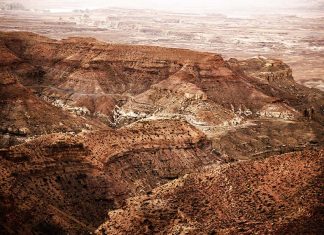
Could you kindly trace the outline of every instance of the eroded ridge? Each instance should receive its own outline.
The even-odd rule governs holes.
[[[109,44],[90,38],[73,38],[55,40],[30,33],[0,33],[0,99],[0,233],[8,234],[85,234],[96,231],[100,233],[193,233],[252,233],[261,231],[262,223],[270,233],[292,232],[295,228],[319,230],[321,216],[316,214],[319,198],[317,183],[321,174],[324,133],[323,128],[323,92],[297,84],[288,65],[281,61],[259,57],[241,61],[235,59],[225,60],[218,54],[171,48]],[[301,179],[297,185],[294,179]],[[290,154],[271,157],[283,153]]]

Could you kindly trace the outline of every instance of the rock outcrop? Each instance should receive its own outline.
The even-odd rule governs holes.
[[[244,61],[232,59],[226,61],[218,54],[171,48],[109,44],[89,38],[70,38],[58,41],[30,33],[14,32],[0,34],[0,234],[87,234],[93,232],[113,234],[128,233],[140,234],[161,232],[173,234],[184,233],[261,233],[261,223],[266,231],[282,233],[294,231],[296,223],[302,231],[308,228],[318,231],[319,217],[316,213],[319,199],[317,185],[321,172],[324,137],[323,93],[317,90],[304,87],[295,83],[290,68],[282,62],[274,59],[256,58]],[[292,152],[291,154],[274,157],[270,156]],[[307,225],[313,219],[314,225]],[[233,163],[240,160],[250,161]]]
[[[228,61],[232,66],[243,70],[246,74],[250,76],[255,77],[265,82],[271,83],[285,81],[285,80],[289,81],[293,81],[292,71],[290,67],[286,64],[279,60],[273,59],[268,59],[264,57],[259,56],[248,60],[239,61],[233,58]]]

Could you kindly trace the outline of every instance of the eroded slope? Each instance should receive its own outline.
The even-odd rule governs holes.
[[[1,182],[0,186],[1,204],[1,229],[7,233],[16,234],[28,234],[38,232],[43,233],[61,231],[76,234],[94,231],[97,226],[105,220],[107,212],[112,209],[121,207],[128,197],[148,193],[155,187],[193,171],[202,166],[220,162],[221,158],[211,152],[211,145],[203,133],[184,122],[178,121],[162,121],[139,123],[126,129],[101,131],[88,134],[83,133],[76,136],[63,134],[54,134],[41,137],[25,144],[16,146],[0,152]]]
[[[316,206],[318,201],[317,188],[309,180],[317,181],[322,161],[322,153],[307,152],[278,157],[256,162],[247,162],[219,167],[229,162],[246,159],[262,159],[275,154],[313,148],[320,149],[323,144],[323,92],[303,87],[294,82],[291,69],[283,62],[259,57],[244,61],[231,60],[226,61],[216,54],[169,48],[108,44],[89,38],[71,38],[59,41],[28,33],[10,33],[0,33],[0,51],[1,141],[0,158],[1,180],[0,189],[1,203],[0,226],[1,232],[14,234],[49,233],[79,234],[93,232],[102,223],[108,219],[107,213],[113,209],[112,220],[108,220],[108,231],[116,233],[128,232],[151,233],[155,230],[174,233],[182,229],[193,233],[218,231],[229,232],[260,231],[259,223],[266,223],[268,231],[294,231],[293,225],[281,224],[280,217],[289,224],[295,215],[293,211],[301,204],[301,216],[305,216],[312,209],[290,192],[288,187],[299,192]],[[276,180],[281,180],[289,186],[277,189],[280,196],[288,194],[288,199],[273,199],[269,191]],[[291,176],[301,177],[312,194],[304,194],[304,184],[293,184]],[[265,173],[274,174],[274,178],[264,179],[267,183],[260,182]],[[164,200],[170,200],[168,205],[155,203],[158,197]],[[236,206],[232,209],[225,203],[216,200],[216,196]],[[213,212],[221,207],[219,220],[215,220]],[[274,213],[275,225],[270,224],[269,210]],[[230,189],[223,186],[223,176],[228,178]],[[305,217],[299,224],[305,229],[309,220]],[[152,208],[147,208],[144,200],[152,200]],[[146,213],[138,212],[138,205],[143,205]],[[137,204],[125,203],[132,196]],[[238,205],[250,212],[247,216]],[[173,186],[183,182],[179,190]],[[182,208],[177,213],[173,205]],[[123,223],[134,216],[131,223]],[[321,217],[315,216],[315,225]],[[233,213],[233,217],[228,218],[227,213]],[[254,211],[252,205],[260,206]],[[252,187],[261,187],[260,192]],[[146,219],[152,215],[153,221]],[[211,193],[205,196],[204,191]]]
[[[250,161],[222,166],[214,166],[199,173],[190,174],[153,190],[152,195],[130,198],[125,208],[109,212],[109,220],[97,230],[97,234],[235,234],[262,234],[266,233],[275,234],[318,234],[323,231],[322,196],[321,182],[323,177],[323,151],[306,151],[272,157],[261,161]]]

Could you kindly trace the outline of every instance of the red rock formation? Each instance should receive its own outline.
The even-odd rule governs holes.
[[[20,84],[17,79],[11,76],[6,73],[0,73],[2,83],[0,86],[0,102],[1,106],[0,115],[0,129],[2,136],[0,138],[2,142],[0,146],[7,146],[16,143],[10,141],[20,141],[17,138],[29,137],[54,132],[79,132],[85,129],[96,129],[97,127],[104,126],[99,123],[89,121],[85,121],[78,117],[74,116],[67,112],[64,112],[60,109],[49,104],[35,96],[31,91]],[[7,140],[6,135],[9,136]]]
[[[23,76],[22,84],[42,85],[44,95],[57,99],[61,99],[70,106],[85,107],[92,113],[99,112],[111,118],[112,112],[116,104],[123,100],[128,99],[129,95],[138,95],[150,89],[164,89],[172,87],[172,90],[182,94],[187,98],[198,98],[205,99],[228,108],[232,106],[236,108],[243,106],[256,112],[264,106],[277,100],[275,96],[264,91],[250,76],[269,76],[275,78],[285,78],[293,83],[290,68],[276,60],[255,59],[245,62],[225,62],[218,54],[194,52],[189,50],[171,49],[156,47],[119,45],[102,43],[94,40],[75,38],[59,41],[52,40],[33,34],[12,33],[8,34],[2,33],[1,40],[4,45],[12,55],[34,67],[40,66],[45,73],[40,84],[35,80],[31,80],[30,76]],[[241,74],[241,70],[245,71],[248,78]],[[109,105],[105,108],[101,108],[106,101]],[[286,90],[287,92],[296,99],[296,95]],[[158,86],[151,86],[160,82]],[[238,67],[242,69],[234,69]]]
[[[323,229],[323,216],[320,211],[322,200],[320,184],[323,174],[323,151],[317,152],[307,151],[291,154],[281,155],[260,161],[236,163],[220,167],[216,166],[198,173],[190,174],[157,188],[153,190],[152,194],[128,199],[127,206],[122,209],[109,212],[109,220],[98,228],[96,234],[177,234],[181,233],[190,234],[253,234],[257,233],[286,234],[319,234]]]
[[[0,195],[4,200],[0,206],[5,211],[1,218],[0,225],[8,232],[24,234],[40,231],[44,233],[46,229],[78,233],[86,231],[92,231],[104,221],[108,210],[122,206],[128,197],[149,192],[155,187],[193,171],[198,167],[220,162],[220,157],[212,153],[210,143],[203,133],[184,122],[178,121],[158,121],[152,122],[137,123],[126,129],[114,130],[109,130],[78,135],[54,134],[41,137],[23,145],[14,146],[7,150],[2,150],[0,161],[1,176]]]
[[[260,223],[265,223],[268,231],[293,232],[294,218],[307,230],[307,215],[318,203],[317,189],[309,180],[317,181],[319,165],[322,160],[322,153],[304,152],[305,160],[299,153],[255,162],[247,162],[221,166],[229,162],[245,159],[261,159],[275,154],[311,148],[321,148],[323,141],[323,92],[309,89],[295,83],[288,65],[276,60],[256,59],[244,61],[231,60],[225,61],[218,54],[157,47],[108,44],[87,38],[71,38],[59,41],[50,39],[35,34],[17,33],[0,33],[0,121],[1,125],[0,148],[0,234],[62,233],[80,234],[92,232],[107,219],[107,213],[113,210],[107,223],[111,233],[127,232],[150,233],[156,229],[172,234],[181,230],[196,233],[219,231],[224,233],[253,232],[261,231]],[[285,184],[272,199],[272,185],[281,180]],[[308,207],[291,190],[295,191],[314,203],[314,207]],[[303,209],[297,217],[294,211],[300,204]],[[294,184],[292,176],[301,178],[301,184]],[[302,194],[307,185],[314,194]],[[278,200],[277,196],[283,197],[287,192],[288,198]],[[137,203],[126,202],[130,198]],[[137,205],[145,209],[143,214]],[[220,215],[215,220],[215,211]],[[254,204],[260,207],[253,210]],[[173,202],[179,210],[172,207]],[[261,179],[269,181],[264,184]]]

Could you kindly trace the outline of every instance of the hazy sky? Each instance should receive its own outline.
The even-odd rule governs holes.
[[[88,8],[90,9],[106,7],[144,8],[147,8],[164,10],[183,11],[190,11],[194,12],[201,11],[243,10],[260,9],[267,9],[267,11],[280,9],[295,8],[310,7],[315,3],[323,3],[324,0],[11,0],[5,0],[8,2],[22,2],[25,6],[33,8],[57,8],[74,9],[76,8],[81,9]]]

